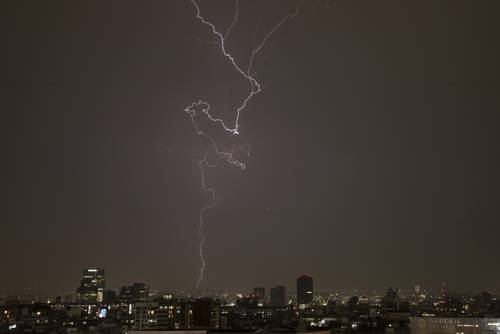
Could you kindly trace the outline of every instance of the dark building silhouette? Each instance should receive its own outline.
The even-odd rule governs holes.
[[[87,268],[83,270],[83,276],[81,280],[80,285],[77,289],[77,302],[104,302],[105,279],[104,274],[104,269],[100,268]]]
[[[193,307],[193,324],[195,328],[207,328],[216,329],[220,327],[220,302],[215,300],[211,298],[201,298],[195,300]]]
[[[399,299],[399,297],[398,290],[391,287],[389,287],[386,293],[384,300],[387,303],[393,303]]]
[[[313,299],[313,278],[305,275],[303,275],[297,278],[297,304],[300,305],[304,305],[312,303]]]
[[[119,301],[118,300],[117,296],[116,291],[107,289],[109,290],[107,290],[104,291],[104,296],[103,298],[104,302],[109,303],[113,303],[117,301]]]
[[[282,306],[286,305],[286,290],[284,286],[276,286],[278,287],[271,288],[270,291],[270,301],[272,306]]]
[[[490,305],[492,304],[493,300],[492,296],[489,292],[483,291],[480,294],[473,297],[474,302],[474,306],[476,310],[476,314],[481,316],[485,315],[489,313]]]
[[[120,288],[119,297],[121,301],[126,302],[133,302],[144,301],[148,299],[149,293],[149,286],[143,282],[136,282],[129,286],[123,286]]]
[[[359,303],[359,297],[357,296],[352,296],[348,301],[347,305],[349,310],[354,311],[352,310],[357,310]]]
[[[265,288],[263,287],[257,287],[253,289],[253,297],[257,299],[259,303],[261,303],[265,302],[266,295],[265,294]]]
[[[236,301],[236,305],[243,308],[257,308],[258,306],[258,302],[257,298],[253,297],[254,296],[251,296],[247,297],[240,298]]]
[[[384,302],[384,311],[387,312],[397,312],[399,309],[399,294],[397,289],[393,289],[392,287],[389,287],[387,291],[383,300]]]

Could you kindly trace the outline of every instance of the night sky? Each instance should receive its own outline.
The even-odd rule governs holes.
[[[330,8],[316,8],[322,1],[306,0],[299,16],[279,28],[256,59],[255,70],[263,88],[241,116],[241,136],[223,134],[200,117],[203,128],[218,138],[220,145],[249,144],[250,156],[238,156],[248,165],[244,171],[224,163],[207,171],[207,181],[224,200],[206,214],[206,258],[208,265],[201,288],[212,289],[286,285],[291,289],[298,274],[313,275],[318,290],[407,288],[415,284],[435,288],[444,280],[452,290],[500,289],[500,170],[498,122],[500,109],[498,1],[347,0],[330,2]],[[110,288],[142,279],[157,289],[194,288],[200,265],[197,234],[199,208],[211,199],[201,188],[197,162],[209,145],[205,139],[197,136],[184,107],[201,98],[211,102],[217,115],[230,122],[234,121],[234,109],[249,92],[248,82],[235,72],[216,45],[213,33],[195,18],[195,9],[189,0],[127,1],[9,1],[0,3],[2,34],[1,71],[2,179],[5,208],[0,229],[2,255],[0,292],[8,293],[35,286],[51,294],[75,291],[83,266],[104,266]],[[242,65],[248,62],[251,49],[278,20],[294,10],[295,1],[240,0],[240,18],[226,45]],[[234,16],[234,1],[200,1],[201,13],[225,31]]]

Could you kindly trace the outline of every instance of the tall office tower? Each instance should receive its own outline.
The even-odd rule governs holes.
[[[87,268],[83,270],[83,276],[80,282],[80,285],[77,289],[77,302],[103,302],[104,298],[105,282],[104,269],[100,268]]]
[[[313,300],[313,278],[305,275],[303,275],[297,278],[297,304],[300,305],[304,305],[311,304]]]
[[[270,297],[271,305],[274,306],[285,306],[286,304],[286,290],[284,286],[276,286],[278,287],[271,288],[270,291]]]
[[[263,287],[257,287],[253,289],[253,297],[260,303],[264,303],[265,301],[265,288]]]

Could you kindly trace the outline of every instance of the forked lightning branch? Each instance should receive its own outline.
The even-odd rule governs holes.
[[[216,162],[211,164],[207,160],[208,152],[203,152],[201,160],[197,161],[201,177],[201,187],[203,191],[208,193],[211,198],[211,202],[201,207],[199,215],[199,223],[198,234],[200,239],[199,250],[201,265],[199,276],[196,283],[197,289],[203,280],[206,267],[206,262],[203,251],[206,239],[203,233],[204,222],[204,215],[206,211],[216,206],[221,199],[217,195],[215,190],[206,184],[206,169],[216,167],[218,161],[225,161],[230,164],[245,170],[245,164],[234,157],[234,152],[239,151],[248,156],[249,154],[248,146],[239,146],[233,147],[229,150],[224,150],[219,147],[216,140],[200,128],[197,122],[200,113],[206,117],[209,121],[214,123],[225,131],[230,135],[238,135],[240,132],[240,117],[242,113],[256,95],[262,91],[261,86],[252,73],[252,70],[255,58],[275,31],[288,20],[297,16],[301,7],[305,0],[302,0],[297,3],[293,12],[286,15],[269,30],[255,47],[250,52],[250,60],[246,66],[239,64],[226,47],[225,43],[233,28],[238,24],[239,10],[239,0],[235,0],[235,4],[234,17],[230,26],[223,32],[201,14],[200,7],[198,3],[194,0],[189,0],[195,8],[196,17],[202,24],[206,25],[217,40],[216,44],[221,50],[223,55],[237,72],[241,75],[243,79],[249,82],[250,88],[249,92],[235,111],[234,120],[230,122],[214,116],[210,103],[199,99],[187,106],[185,110],[190,117],[197,135],[205,138],[210,144],[216,157]]]

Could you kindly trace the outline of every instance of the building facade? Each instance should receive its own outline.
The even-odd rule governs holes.
[[[500,334],[500,318],[455,318],[433,317],[410,317],[411,329],[411,333],[414,334],[492,334]]]
[[[164,301],[135,303],[134,312],[134,321],[133,330],[171,330],[188,329],[193,328],[193,304],[192,302],[179,299],[173,299]]]
[[[300,305],[307,305],[312,303],[313,301],[313,278],[305,275],[303,275],[297,278],[297,304]]]
[[[77,289],[77,302],[100,303],[104,301],[105,282],[104,269],[100,268],[87,268],[82,271],[83,276],[80,282],[80,285]]]

